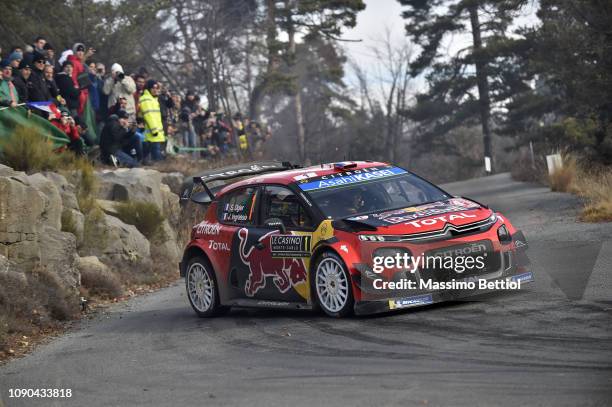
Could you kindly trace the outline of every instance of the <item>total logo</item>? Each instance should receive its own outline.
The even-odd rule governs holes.
[[[216,242],[212,240],[209,240],[209,249],[211,249],[215,251],[230,251],[230,247],[229,247],[228,243],[222,242]]]
[[[478,215],[473,215],[462,212],[457,214],[453,214],[418,220],[407,222],[415,227],[419,228],[423,226],[429,226],[434,225],[440,222],[446,223],[454,220],[459,219],[476,218]]]

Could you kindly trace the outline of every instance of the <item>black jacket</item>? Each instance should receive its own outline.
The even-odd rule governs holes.
[[[64,72],[59,72],[55,77],[55,81],[62,97],[66,100],[66,104],[69,109],[73,110],[78,109],[79,105],[79,97],[80,91],[75,87],[71,77]]]
[[[19,103],[24,103],[28,101],[29,95],[29,90],[28,86],[29,80],[24,79],[21,75],[20,73],[19,75],[13,78],[13,83],[16,89],[19,96]]]
[[[53,99],[47,87],[45,80],[43,71],[33,69],[29,79],[29,88],[28,101],[35,102],[39,102],[48,101]]]
[[[115,115],[111,115],[104,126],[100,138],[100,149],[104,160],[109,154],[113,154],[118,150],[122,149],[128,142],[133,133],[119,124],[119,118]]]
[[[49,93],[52,98],[53,98],[55,102],[60,94],[60,92],[55,80],[49,80],[45,79],[45,83],[47,87]]]

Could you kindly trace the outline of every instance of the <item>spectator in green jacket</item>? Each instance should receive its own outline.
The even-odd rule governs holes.
[[[12,82],[12,68],[8,60],[4,60],[0,65],[2,72],[0,80],[0,107],[16,107],[18,102],[18,96],[17,91],[14,86]]]

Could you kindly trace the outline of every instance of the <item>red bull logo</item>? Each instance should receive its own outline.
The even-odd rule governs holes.
[[[277,231],[272,231],[262,236],[259,240],[266,248],[259,251],[253,244],[247,251],[246,246],[248,238],[248,229],[243,228],[238,231],[239,241],[239,253],[241,261],[250,268],[249,276],[245,286],[245,292],[248,296],[252,297],[260,290],[265,287],[266,281],[266,277],[273,277],[273,283],[281,293],[285,293],[291,288],[296,285],[307,281],[306,269],[302,260],[295,258],[278,258],[272,257],[270,252],[271,244],[271,236]]]

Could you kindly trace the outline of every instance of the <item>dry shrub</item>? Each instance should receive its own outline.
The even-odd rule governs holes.
[[[83,287],[87,289],[89,294],[105,298],[115,298],[120,297],[123,293],[121,282],[118,276],[113,272],[109,270],[97,269],[87,269],[81,271],[81,283]]]
[[[0,145],[1,157],[1,162],[6,165],[18,171],[23,171],[30,173],[48,170],[56,170],[60,167],[61,161],[60,154],[56,153],[53,143],[41,135],[39,131],[32,127],[21,125],[16,127],[12,134],[8,137],[3,139]]]
[[[150,167],[161,172],[179,172],[187,176],[196,174],[204,170],[218,168],[237,164],[244,161],[235,157],[222,157],[210,159],[194,159],[187,155],[177,155],[173,156],[169,156],[164,160],[156,162]]]
[[[524,147],[519,150],[511,167],[511,175],[514,180],[525,182],[540,183],[545,183],[547,173],[546,164],[544,160],[541,156],[537,155],[532,160],[529,148]]]
[[[580,217],[581,220],[588,222],[607,222],[612,221],[612,171],[608,168],[593,168],[589,170],[580,167],[572,186],[573,192],[585,199],[585,207]]]
[[[163,232],[162,223],[166,220],[158,206],[152,203],[143,201],[129,201],[116,204],[117,217],[127,224],[133,225],[149,240],[155,239],[164,241],[163,236],[159,236]]]
[[[571,192],[573,183],[576,176],[577,168],[576,159],[568,155],[562,155],[562,167],[557,169],[553,173],[549,175],[549,184],[552,191],[559,192]]]
[[[121,262],[117,261],[109,265],[119,278],[126,288],[142,286],[149,287],[156,287],[174,281],[178,278],[178,267],[176,263],[172,262],[166,257],[157,254],[155,250],[156,246],[152,244],[151,249],[151,260],[146,260],[135,263],[130,263],[128,268],[125,262]]]
[[[47,328],[54,325],[58,321],[64,321],[75,317],[79,311],[79,299],[77,290],[64,287],[55,276],[43,269],[38,269],[24,275],[14,272],[0,273],[0,350],[3,349],[9,336],[15,334],[31,336],[36,330]]]
[[[37,298],[45,307],[53,319],[64,321],[75,317],[79,311],[79,299],[76,290],[72,290],[63,286],[55,275],[48,272],[44,269],[39,269],[29,273],[28,278],[30,288]]]

